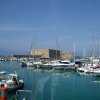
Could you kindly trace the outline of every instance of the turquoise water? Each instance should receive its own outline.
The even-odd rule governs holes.
[[[99,100],[100,98],[100,77],[95,77],[89,74],[90,75],[80,75],[79,73],[71,71],[58,71],[48,70],[44,70],[29,68],[21,68],[20,63],[18,62],[0,62],[0,71],[7,71],[7,73],[14,73],[15,71],[19,74],[21,78],[23,78],[25,82],[24,89],[28,90],[32,90],[32,92],[18,92],[18,100],[22,100],[23,97],[27,97],[28,99],[29,100]],[[15,100],[15,94],[13,93],[11,95],[10,93],[8,97],[9,99],[10,100]]]

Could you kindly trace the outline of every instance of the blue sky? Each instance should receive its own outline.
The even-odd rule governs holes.
[[[36,43],[36,48],[51,48],[55,49],[56,47],[56,38],[58,39],[59,49],[63,51],[71,50],[72,52],[73,48],[73,45],[75,42],[76,46],[76,51],[83,53],[83,48],[84,48],[88,51],[92,49],[96,43],[97,43],[99,47],[100,39],[100,1],[98,0],[0,0],[0,54],[6,53],[7,54],[14,53],[19,54],[23,53],[23,54],[28,52],[34,36],[34,34],[36,34],[36,38],[35,45]]]

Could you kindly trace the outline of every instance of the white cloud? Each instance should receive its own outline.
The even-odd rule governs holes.
[[[0,31],[49,31],[55,29],[52,27],[50,27],[46,26],[47,27],[40,26],[42,27],[31,26],[20,24],[7,24],[3,25],[4,24],[0,25]]]
[[[0,27],[0,31],[33,31],[33,29],[32,28],[22,27],[18,27],[10,26],[6,26],[4,27]]]

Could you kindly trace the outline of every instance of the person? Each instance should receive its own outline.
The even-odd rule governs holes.
[[[13,77],[13,81],[14,81],[17,86],[18,84],[16,77]]]

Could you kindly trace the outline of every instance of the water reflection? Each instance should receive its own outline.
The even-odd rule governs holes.
[[[55,70],[52,72],[52,76],[57,76],[61,77],[66,78],[70,77],[71,73],[72,72],[64,71]]]
[[[99,83],[100,85],[100,77],[94,77],[93,82],[95,83]]]
[[[63,81],[64,78],[68,78],[70,76],[71,72],[61,71],[59,71],[55,70],[57,71],[49,70],[42,70],[38,69],[40,70],[35,69],[31,69],[35,75],[33,76],[35,76],[33,82],[34,80],[34,87],[35,85],[34,89],[31,89],[35,92],[34,93],[33,95],[35,95],[31,97],[34,98],[31,100],[55,100],[55,98],[57,94],[57,89],[59,86],[60,81],[61,83],[61,78]]]
[[[50,78],[51,77],[44,77],[46,78],[38,79],[36,86],[36,88],[34,96],[34,100],[44,100],[45,95],[44,97],[45,94],[45,91],[46,85],[48,82]],[[49,91],[49,88],[48,89]],[[48,100],[48,99],[47,98],[47,100]]]

